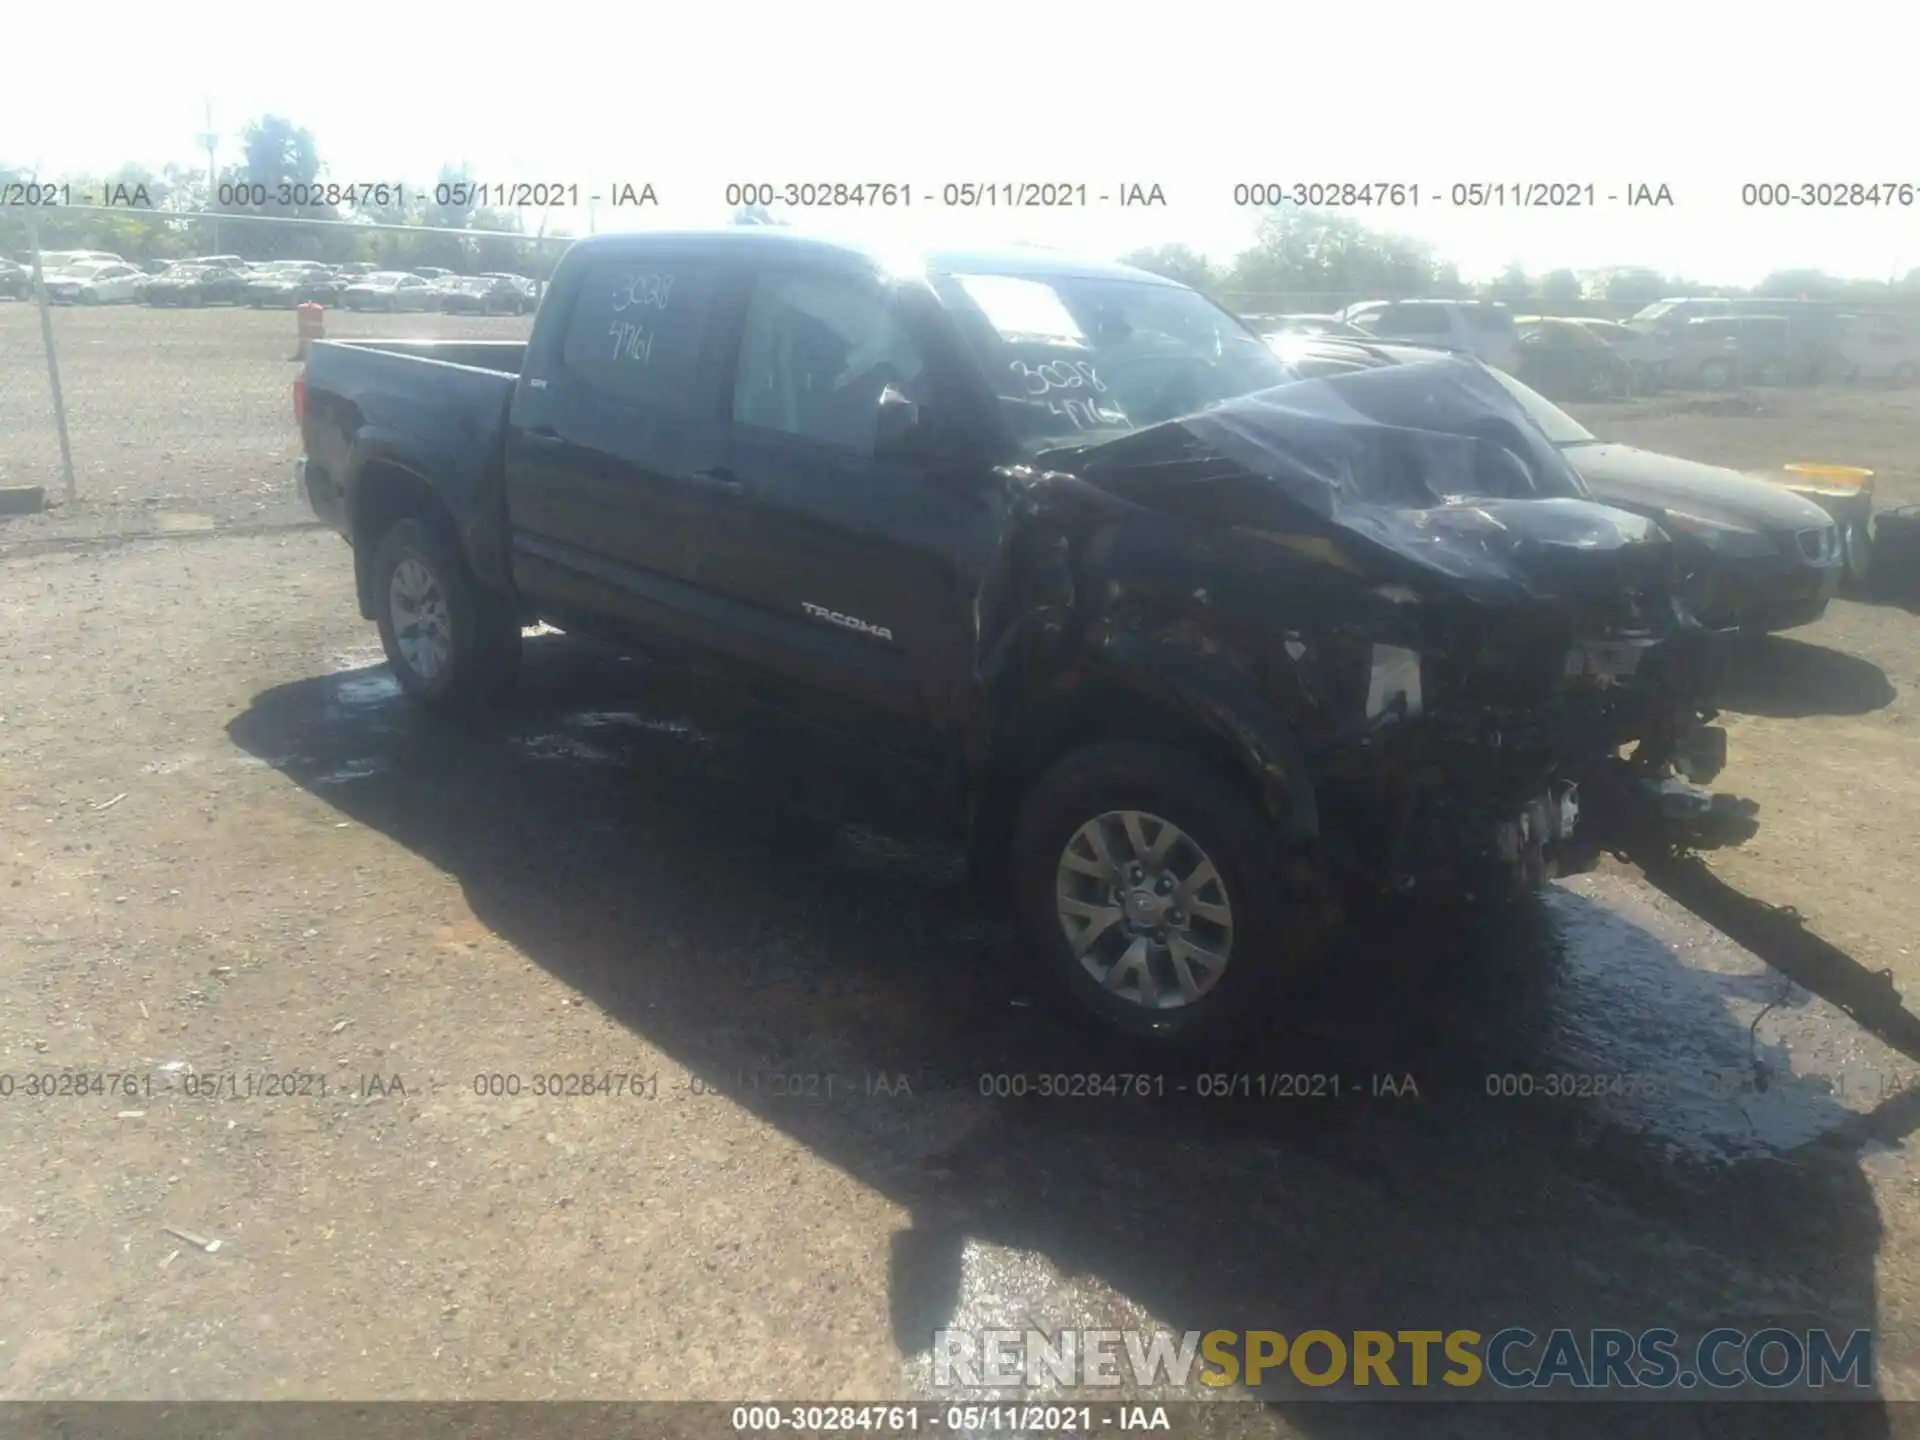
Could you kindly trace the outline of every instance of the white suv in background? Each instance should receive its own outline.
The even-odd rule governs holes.
[[[1339,318],[1381,340],[1402,344],[1467,353],[1503,371],[1512,371],[1519,362],[1522,347],[1512,313],[1506,305],[1487,301],[1417,299],[1361,302],[1342,310]]]

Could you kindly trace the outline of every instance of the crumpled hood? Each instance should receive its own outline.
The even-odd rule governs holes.
[[[1655,523],[1599,502],[1503,387],[1476,363],[1439,359],[1302,380],[1241,397],[1091,449],[1072,468],[1090,483],[1143,506],[1291,544],[1311,535],[1363,542],[1338,549],[1386,551],[1402,564],[1490,603],[1596,598],[1640,591],[1670,565],[1671,541]]]
[[[1641,513],[1670,509],[1753,530],[1792,531],[1825,525],[1829,518],[1817,504],[1778,485],[1728,469],[1620,444],[1574,445],[1562,452],[1596,498]]]

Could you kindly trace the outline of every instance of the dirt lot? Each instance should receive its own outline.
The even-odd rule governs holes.
[[[999,920],[961,902],[949,840],[858,766],[797,787],[790,744],[631,663],[537,640],[519,708],[484,736],[432,732],[400,705],[352,601],[345,547],[302,523],[290,486],[290,315],[126,310],[59,316],[83,503],[0,530],[0,1074],[0,1368],[6,1397],[869,1397],[927,1394],[930,1334],[944,1324],[1273,1329],[1576,1324],[1875,1327],[1883,1391],[1911,1399],[1920,1385],[1920,1176],[1910,1160],[1920,1045],[1882,1012],[1877,1040],[1840,1007],[1874,1017],[1872,971],[1918,992],[1914,724],[1920,616],[1852,603],[1745,660],[1727,695],[1735,761],[1721,784],[1764,805],[1760,836],[1662,893],[1624,866],[1557,887],[1537,911],[1459,936],[1365,931],[1311,1041],[1290,1038],[1286,1067],[1417,1075],[1420,1098],[1283,1106],[990,1100],[981,1077],[1095,1066],[1028,1001]],[[1876,467],[1890,501],[1920,499],[1920,395],[1764,392],[1583,411],[1601,433],[1745,467],[1812,458]],[[0,483],[58,482],[50,430],[34,429],[32,311],[0,304]],[[1661,1075],[1658,1099],[1491,1100],[1486,1075],[1557,1068]],[[1390,1410],[1322,1405],[1245,1417],[1246,1433],[1405,1434]],[[525,321],[344,321],[334,333],[518,333]],[[624,1094],[535,1095],[544,1075],[627,1075]],[[74,1070],[114,1077],[86,1096],[30,1096],[29,1076]],[[1821,945],[1750,902],[1796,907]],[[1904,1433],[1900,1411],[1883,1410],[1857,1433]],[[1762,1060],[1768,1087],[1728,1087]]]
[[[302,519],[287,482],[298,447],[291,406],[296,324],[294,313],[218,307],[186,310],[115,306],[98,308],[56,307],[52,316],[77,482],[78,504],[34,523],[36,533],[129,533],[236,525],[276,525]],[[45,485],[51,497],[62,497],[60,457],[36,306],[0,300],[0,486]],[[524,339],[531,318],[424,315],[388,316],[329,310],[326,333],[336,338],[401,334]]]

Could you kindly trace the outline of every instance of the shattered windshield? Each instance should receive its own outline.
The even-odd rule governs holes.
[[[1030,452],[1099,443],[1285,381],[1289,374],[1264,343],[1233,317],[1193,291],[1172,285],[1099,277],[955,274],[933,277],[934,287],[953,314],[1013,424],[1016,436]]]

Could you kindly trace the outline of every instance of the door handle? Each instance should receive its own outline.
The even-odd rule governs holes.
[[[530,428],[523,432],[528,443],[541,448],[558,448],[565,444],[564,438],[556,431],[548,426],[541,425]]]
[[[745,490],[745,484],[736,474],[726,467],[719,466],[696,472],[692,478],[705,485],[729,493],[737,493]]]

